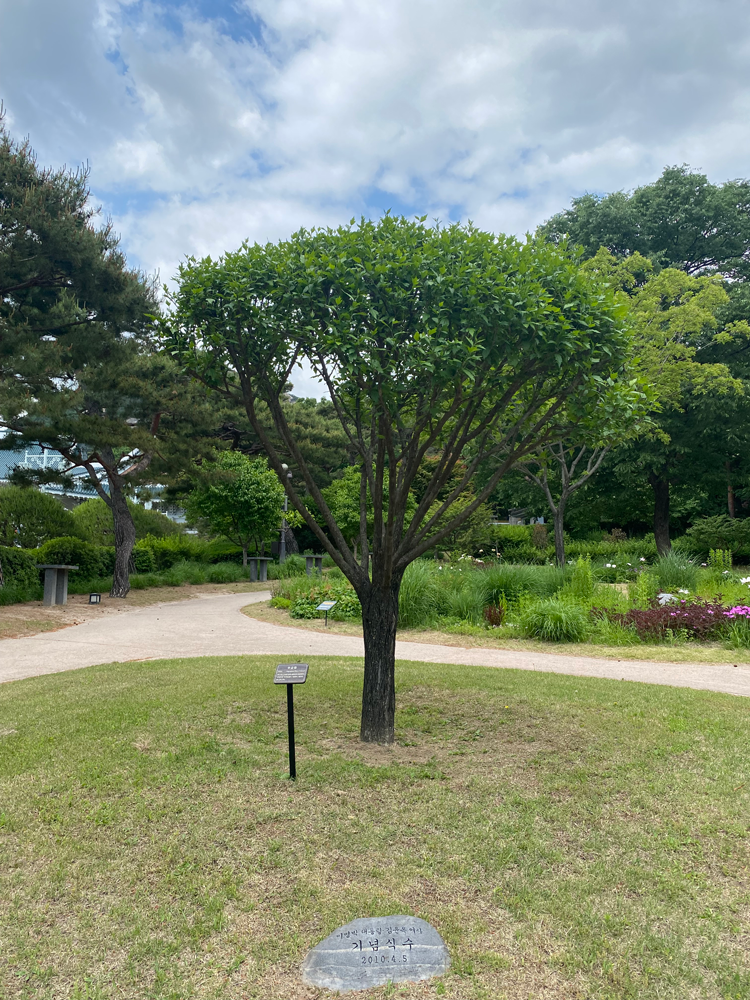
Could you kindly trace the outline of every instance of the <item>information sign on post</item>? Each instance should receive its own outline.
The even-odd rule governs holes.
[[[290,779],[296,780],[296,768],[294,722],[293,685],[306,682],[309,666],[305,663],[277,664],[274,680],[274,684],[286,684],[287,692],[288,728]]]
[[[338,602],[334,600],[330,601],[325,601],[320,604],[316,607],[316,610],[325,612],[325,625],[327,628],[327,620],[328,612],[334,608]]]

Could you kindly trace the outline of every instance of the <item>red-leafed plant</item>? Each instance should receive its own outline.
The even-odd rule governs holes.
[[[502,625],[505,617],[505,608],[501,605],[489,605],[484,608],[483,615],[487,623],[492,627],[498,627]]]
[[[692,599],[660,605],[654,599],[646,609],[632,609],[626,612],[615,612],[600,608],[593,608],[591,613],[596,617],[605,617],[624,626],[633,626],[641,640],[652,641],[665,639],[669,632],[683,631],[691,638],[705,641],[718,638],[726,632],[728,627],[727,609],[721,603]]]

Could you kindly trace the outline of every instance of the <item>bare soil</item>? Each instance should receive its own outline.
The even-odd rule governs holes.
[[[238,583],[234,584],[211,584],[156,587],[142,590],[132,590],[126,598],[112,598],[107,594],[102,594],[100,604],[88,604],[88,594],[78,595],[69,595],[67,605],[47,607],[40,601],[22,603],[0,607],[0,639],[22,637],[65,628],[107,615],[118,614],[137,608],[160,603],[185,600],[201,594],[205,595],[250,592],[268,590],[268,583]]]

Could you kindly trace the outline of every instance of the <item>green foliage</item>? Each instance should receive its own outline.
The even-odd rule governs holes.
[[[685,540],[693,552],[705,559],[711,549],[729,550],[735,555],[741,554],[745,555],[750,554],[750,519],[730,518],[724,514],[699,519],[687,530]]]
[[[580,642],[586,638],[590,628],[587,612],[583,607],[569,601],[558,599],[549,599],[531,603],[521,613],[521,623],[525,633],[531,637],[551,642]]]
[[[85,540],[98,545],[114,545],[114,527],[111,509],[101,498],[94,498],[86,501],[75,508],[71,512],[75,525],[75,533]],[[141,504],[128,499],[127,504],[135,526],[137,539],[142,539],[149,535],[159,538],[179,534],[180,527],[163,514],[154,510],[148,510]]]
[[[12,546],[17,545],[23,548],[35,548],[52,538],[77,534],[76,526],[73,515],[63,507],[59,500],[32,487],[7,486],[0,488],[0,545]]]
[[[317,606],[324,601],[336,600],[337,605],[327,616],[334,620],[356,620],[361,618],[361,606],[356,594],[346,580],[342,578],[305,577],[293,577],[277,582],[274,588],[273,606],[289,608],[290,617],[300,619],[312,619],[323,618],[325,613],[317,610]]]
[[[594,589],[594,580],[591,565],[590,557],[579,556],[569,581],[568,588],[571,596],[576,600],[583,602],[589,601],[593,595]]]
[[[12,585],[20,589],[34,587],[39,583],[39,572],[36,568],[37,561],[28,553],[17,548],[0,546],[0,564],[2,568],[4,583],[6,587]]]
[[[713,571],[718,574],[731,571],[732,567],[732,553],[731,549],[710,549],[709,553],[708,564]]]
[[[279,563],[268,564],[269,579],[284,579],[297,576],[306,575],[306,562],[303,556],[292,554],[287,556],[285,562]]]
[[[277,476],[261,459],[251,460],[239,452],[223,452],[216,463],[204,463],[202,470],[203,479],[188,496],[185,505],[186,513],[191,520],[205,522],[213,533],[223,536],[244,548],[253,540],[260,546],[267,537],[280,529],[284,490]]]
[[[636,577],[634,582],[630,585],[629,590],[631,601],[636,608],[646,608],[656,595],[660,588],[657,575],[653,572],[640,572]]]
[[[746,618],[742,617],[736,619],[731,623],[727,632],[726,642],[729,647],[738,650],[745,650],[750,649],[750,621]]]
[[[694,561],[679,551],[672,550],[658,559],[654,566],[654,570],[660,591],[675,593],[680,589],[695,590],[698,577],[698,568]]]
[[[605,195],[586,194],[573,200],[572,208],[553,217],[540,228],[540,234],[556,242],[566,237],[583,247],[586,257],[594,257],[602,246],[623,261],[637,252],[658,267],[673,267],[692,273],[708,269],[732,277],[750,277],[750,184],[747,180],[729,181],[721,185],[710,184],[706,176],[683,167],[666,167],[660,179],[629,194],[620,191]],[[635,275],[636,281],[642,281],[648,272],[642,263]]]
[[[51,540],[36,550],[35,555],[39,564],[66,564],[79,566],[77,570],[71,571],[71,578],[83,580],[111,573],[114,563],[114,548],[94,545],[76,537],[63,537]]]

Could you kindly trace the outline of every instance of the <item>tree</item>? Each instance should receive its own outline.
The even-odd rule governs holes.
[[[736,180],[717,185],[710,183],[706,177],[684,165],[665,168],[661,177],[653,183],[636,189],[631,193],[615,192],[601,196],[588,193],[573,200],[572,207],[552,217],[538,231],[540,235],[556,243],[566,240],[583,247],[585,257],[593,257],[602,246],[619,259],[638,252],[659,268],[677,268],[689,274],[718,274],[735,280],[750,277],[750,180]]]
[[[56,498],[31,487],[24,488],[11,485],[0,490],[0,545],[9,546],[18,545],[24,548],[36,548],[52,538],[76,535],[74,517]]]
[[[300,233],[278,245],[247,245],[219,260],[187,261],[180,269],[178,289],[162,327],[167,345],[186,368],[223,397],[241,402],[278,478],[283,478],[282,457],[259,418],[260,406],[266,406],[286,451],[291,454],[321,523],[305,502],[296,478],[285,485],[290,501],[353,586],[362,605],[365,661],[360,738],[387,743],[393,740],[395,703],[394,663],[399,591],[405,568],[450,535],[482,505],[506,471],[523,456],[564,435],[565,402],[622,364],[628,345],[620,307],[560,249],[532,241],[526,243],[458,226],[440,228],[386,216],[377,223]],[[283,406],[285,388],[300,360],[305,358],[322,380],[360,468],[360,525],[357,557],[313,477],[291,431]],[[457,506],[480,462],[495,456],[497,469],[471,503]],[[412,517],[407,515],[412,485],[427,455],[439,456]],[[465,472],[442,502],[437,498],[462,460]],[[367,491],[373,498],[371,545],[368,536]]]
[[[143,418],[127,389],[146,365],[144,348],[138,336],[145,334],[157,305],[153,284],[137,272],[129,269],[110,224],[96,228],[84,171],[41,170],[28,144],[13,141],[0,121],[0,408],[0,423],[27,441],[36,441],[61,451],[72,467],[85,467],[98,493],[113,511],[117,556],[111,596],[124,597],[129,590],[128,565],[135,535],[125,496],[127,485],[150,464],[152,452],[142,450],[142,443],[153,443],[165,405],[160,405],[152,415],[149,442],[137,425]],[[130,430],[122,421],[133,420]]]
[[[91,543],[106,546],[114,545],[114,523],[111,509],[103,499],[97,498],[85,501],[71,511],[75,530],[67,534],[74,534]],[[176,523],[160,512],[147,509],[141,504],[128,500],[127,505],[134,523],[137,540],[147,536],[162,537],[179,533],[180,529]]]
[[[592,384],[589,397],[582,396],[575,400],[575,410],[567,416],[572,433],[565,439],[551,443],[516,464],[543,491],[553,518],[556,561],[561,567],[565,562],[564,519],[569,498],[595,475],[611,448],[618,443],[640,436],[653,425],[648,416],[649,399],[643,385],[634,379],[624,384],[611,377]]]
[[[284,491],[276,474],[268,469],[262,459],[251,460],[238,452],[223,452],[216,463],[204,463],[202,470],[204,479],[187,497],[185,510],[191,520],[203,519],[214,533],[222,535],[243,548],[243,566],[247,566],[247,552],[250,541],[255,541],[258,550],[262,556],[264,539],[271,533],[280,529]]]

